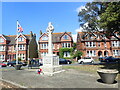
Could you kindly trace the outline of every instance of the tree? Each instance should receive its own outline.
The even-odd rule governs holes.
[[[77,46],[75,42],[73,44],[73,50],[76,50],[76,46]]]
[[[75,58],[76,57],[79,59],[83,54],[81,51],[76,51],[73,57]]]
[[[109,3],[105,11],[105,12],[100,15],[100,20],[98,20],[99,24],[99,25],[103,30],[104,28],[105,33],[106,31],[106,36],[115,36],[119,41],[120,39],[120,38],[114,33],[119,32],[120,35],[120,1],[118,2],[113,2]]]
[[[82,9],[79,13],[78,15],[79,17],[80,26],[85,30],[88,32],[100,31],[99,30],[101,29],[106,32],[104,33],[107,37],[114,36],[119,40],[120,40],[120,38],[114,33],[119,32],[120,35],[120,1],[118,2],[96,2],[88,3],[85,5],[85,9]]]
[[[97,3],[95,2],[91,2],[93,3],[88,3],[84,6],[86,7],[80,11],[78,15],[79,17],[80,26],[85,30],[87,30],[87,32],[92,32],[97,30],[98,32],[98,22],[97,24],[98,16],[99,8]]]

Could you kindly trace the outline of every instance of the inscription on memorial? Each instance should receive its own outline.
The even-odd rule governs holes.
[[[51,64],[51,58],[47,57],[45,57],[44,62],[44,64]]]

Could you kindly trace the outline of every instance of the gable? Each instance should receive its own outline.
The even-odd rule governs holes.
[[[44,41],[48,41],[48,37],[49,36],[45,35],[41,37],[41,40]]]
[[[48,35],[45,33],[44,33],[40,36],[39,40],[40,42],[44,42],[48,41]]]
[[[3,43],[5,39],[2,37],[0,37],[0,43]]]
[[[61,41],[72,41],[72,37],[67,33],[65,32],[61,37]]]
[[[18,35],[15,39],[15,40],[20,37],[24,37],[22,38],[27,39],[22,33]]]
[[[0,35],[0,43],[4,43],[6,39],[3,35]]]

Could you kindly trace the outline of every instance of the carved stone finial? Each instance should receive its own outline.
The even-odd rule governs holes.
[[[50,31],[52,33],[54,29],[54,28],[51,22],[50,23],[49,21],[48,26],[46,30],[49,34]]]

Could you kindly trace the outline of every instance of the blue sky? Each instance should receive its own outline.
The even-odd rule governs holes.
[[[39,31],[42,30],[42,32],[46,32],[46,29],[48,25],[48,22],[52,22],[55,29],[54,28],[54,32],[66,32],[64,31],[71,32],[75,35],[76,33],[76,31],[79,27],[78,16],[77,16],[78,14],[76,10],[83,6],[88,2],[2,2],[2,34],[9,35],[15,35],[16,33],[16,21],[18,20],[21,25],[23,28],[24,29],[23,34],[29,34],[31,30],[32,31],[37,34],[37,39],[38,39],[40,35],[39,36]]]

